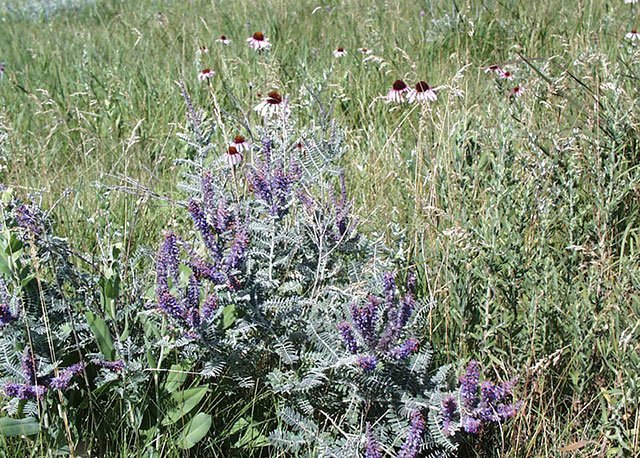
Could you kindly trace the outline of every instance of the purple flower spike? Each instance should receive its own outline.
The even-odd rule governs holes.
[[[419,452],[422,442],[422,436],[425,429],[425,421],[422,415],[419,411],[414,411],[411,416],[411,426],[407,437],[398,455],[398,458],[416,458]]]
[[[348,322],[343,322],[337,325],[339,330],[346,347],[347,347],[347,350],[353,354],[357,353],[360,350],[358,345],[352,329]]]
[[[69,386],[73,377],[79,373],[84,369],[84,364],[78,363],[69,367],[58,372],[58,376],[53,378],[49,383],[49,387],[52,389],[66,390]]]
[[[231,217],[227,203],[224,198],[220,198],[217,205],[214,222],[215,228],[218,234],[223,234],[230,230],[233,223],[232,215]]]
[[[445,436],[450,436],[454,434],[454,430],[452,428],[452,423],[454,420],[458,410],[457,402],[454,396],[448,395],[442,402],[441,410],[442,422],[442,430]]]
[[[460,379],[460,386],[459,390],[461,403],[460,410],[462,430],[471,434],[477,434],[490,423],[499,423],[515,416],[521,404],[512,402],[512,392],[515,381],[510,381],[497,385],[490,381],[480,382],[481,369],[478,361],[471,361],[468,365],[464,374]],[[445,433],[450,423],[443,407],[443,429]]]
[[[203,321],[207,321],[212,318],[218,306],[217,296],[212,292],[205,300],[202,306],[201,313],[201,317]]]
[[[301,170],[297,163],[293,163],[286,167],[280,160],[273,163],[264,155],[261,160],[257,162],[256,167],[251,170],[248,176],[249,183],[254,194],[258,199],[262,201],[269,210],[269,214],[275,218],[283,218],[288,212],[290,203],[302,174]]]
[[[477,406],[478,402],[477,394],[480,376],[480,366],[478,362],[471,360],[468,365],[465,373],[460,379],[460,394],[463,406],[466,409],[473,409]]]
[[[230,251],[225,263],[229,269],[239,269],[244,263],[246,256],[246,251],[249,245],[249,239],[247,231],[245,227],[239,228],[231,245]]]
[[[376,369],[377,364],[377,360],[375,356],[367,355],[363,355],[358,357],[356,362],[358,366],[366,372],[371,372]]]
[[[409,320],[415,308],[415,301],[413,297],[409,292],[402,299],[400,305],[399,312],[397,318],[397,327],[400,332],[404,327],[405,327]]]
[[[378,443],[373,434],[371,427],[369,423],[367,423],[366,434],[366,439],[365,454],[364,458],[382,458],[382,455],[380,451],[380,447]]]
[[[13,315],[8,304],[4,303],[0,303],[0,329],[10,323],[16,320],[18,317],[17,315]]]
[[[200,302],[200,283],[195,275],[191,275],[189,279],[189,283],[187,287],[187,292],[186,296],[187,302],[189,308],[198,310]]]
[[[45,229],[41,212],[36,206],[21,204],[15,208],[16,221],[19,227],[27,231],[32,237],[37,238],[43,234]]]
[[[178,278],[179,252],[177,241],[177,237],[171,232],[166,232],[164,236],[164,240],[159,250],[156,262],[157,282],[157,294],[160,295],[161,293],[169,291],[169,276],[175,284]]]
[[[390,353],[395,358],[399,360],[404,360],[409,356],[417,351],[419,347],[419,343],[417,339],[414,338],[410,338],[400,345],[392,349]]]
[[[396,294],[396,286],[394,276],[391,272],[384,272],[382,280],[383,286],[383,290],[385,298],[389,303],[393,302]]]
[[[262,145],[261,152],[263,156],[265,161],[270,161],[271,157],[272,144],[272,140],[268,137],[265,136],[261,141]]]
[[[176,319],[184,318],[185,314],[185,310],[175,297],[167,291],[160,294],[158,298],[158,307],[168,315]]]
[[[9,397],[17,398],[21,400],[39,399],[45,395],[47,391],[47,387],[42,385],[17,384],[15,383],[8,383],[4,385],[4,391],[6,396]]]
[[[212,228],[207,221],[205,213],[201,205],[196,200],[190,199],[188,206],[188,210],[196,227],[200,233],[208,250],[216,263],[220,261],[221,255],[221,250],[216,240],[216,236]]]
[[[462,420],[462,427],[465,432],[472,434],[478,434],[480,431],[482,426],[481,422],[477,419],[470,416],[465,416]]]
[[[21,365],[22,373],[26,381],[30,384],[36,384],[37,378],[36,376],[37,372],[37,368],[38,364],[30,348],[27,348],[24,353],[22,358]]]
[[[378,315],[379,300],[375,296],[370,296],[367,301],[363,306],[359,307],[355,304],[351,304],[351,313],[354,324],[357,330],[366,342],[371,346],[375,345],[376,336],[375,333]]]

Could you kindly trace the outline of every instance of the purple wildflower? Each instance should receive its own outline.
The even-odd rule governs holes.
[[[187,286],[186,300],[188,308],[198,310],[200,303],[200,283],[197,277],[192,274],[189,279],[189,282]]]
[[[83,371],[84,367],[84,363],[78,363],[69,367],[58,372],[58,376],[51,379],[48,386],[52,389],[65,390],[68,388],[71,381],[74,376]]]
[[[365,454],[364,458],[382,458],[382,456],[379,445],[377,441],[373,435],[372,429],[369,423],[367,423],[366,432],[366,439]]]
[[[413,353],[417,351],[419,347],[419,343],[417,339],[413,338],[406,339],[406,341],[392,349],[390,352],[393,357],[399,360],[403,360]]]
[[[422,435],[425,429],[425,421],[422,415],[419,411],[414,411],[411,415],[411,423],[408,435],[398,455],[398,458],[415,458],[419,453],[422,442]]]
[[[231,226],[232,222],[232,218],[230,214],[226,200],[223,198],[218,199],[218,203],[214,220],[214,225],[216,230],[219,234],[223,234],[229,230]]]
[[[478,403],[478,399],[477,395],[480,376],[480,364],[476,361],[473,360],[469,362],[464,375],[460,377],[460,395],[463,407],[468,410],[474,409]]]
[[[270,163],[271,158],[272,142],[271,138],[264,136],[261,141],[262,145],[261,150],[262,155],[265,161],[269,161]]]
[[[356,364],[362,369],[366,372],[370,372],[376,369],[377,364],[377,360],[375,356],[369,355],[362,355],[357,358]]]
[[[38,208],[33,205],[20,204],[14,209],[17,225],[28,232],[32,236],[38,238],[44,231],[44,225],[41,212]]]
[[[185,312],[184,308],[174,296],[170,292],[166,291],[165,292],[161,292],[158,298],[158,305],[160,309],[168,315],[176,319],[185,318]]]
[[[215,293],[211,293],[205,300],[202,306],[201,312],[201,316],[202,320],[207,321],[212,318],[214,313],[218,306],[217,297]]]
[[[272,164],[265,156],[249,174],[248,179],[251,185],[254,195],[266,205],[271,216],[281,218],[287,214],[289,207],[290,200],[302,173],[297,163],[293,163],[287,169],[281,161],[277,161]]]
[[[396,291],[396,286],[393,274],[389,272],[385,272],[382,279],[384,296],[388,303],[392,303],[395,297]]]
[[[0,303],[0,329],[10,323],[16,320],[18,316],[12,313],[9,305],[5,303]]]
[[[37,369],[38,365],[37,361],[32,352],[30,348],[27,348],[24,353],[22,357],[21,364],[22,374],[26,381],[30,384],[36,384],[37,378]]]
[[[188,249],[189,259],[189,265],[197,279],[207,279],[215,284],[224,284],[227,280],[226,275],[218,270],[216,267],[204,260],[196,254],[194,250]]]
[[[449,395],[443,399],[441,408],[442,426],[442,430],[445,436],[449,436],[453,435],[454,431],[452,428],[452,422],[453,422],[458,410],[457,402],[455,396]]]
[[[366,303],[362,306],[358,307],[355,303],[350,306],[353,321],[356,328],[366,342],[372,347],[375,343],[376,338],[375,333],[377,324],[379,300],[373,296],[369,296]]]
[[[504,421],[515,416],[520,409],[522,405],[521,401],[514,403],[507,403],[498,405],[496,409],[499,420]]]
[[[17,398],[21,400],[39,399],[47,393],[47,387],[43,385],[17,384],[15,383],[8,383],[3,386],[6,397],[10,397]]]
[[[410,291],[403,297],[398,297],[396,291],[395,283],[391,274],[385,274],[383,277],[383,286],[386,302],[386,318],[387,324],[378,342],[378,348],[383,351],[388,351],[390,346],[399,339],[415,308],[415,301]]]
[[[221,260],[221,250],[216,240],[215,234],[208,222],[202,207],[197,201],[190,199],[188,206],[188,210],[193,220],[196,227],[200,233],[204,241],[205,245],[211,254],[216,264]]]
[[[510,381],[497,385],[489,381],[480,382],[481,372],[479,362],[471,361],[468,365],[464,374],[460,379],[460,396],[463,414],[461,422],[463,430],[471,434],[477,434],[488,424],[501,422],[514,416],[521,404],[511,402],[514,381]]]
[[[356,340],[351,327],[348,322],[343,322],[337,325],[343,340],[347,348],[347,350],[353,354],[357,353],[359,351],[359,347]]]
[[[246,251],[249,245],[249,237],[246,228],[242,227],[237,230],[231,246],[230,251],[226,259],[225,263],[229,269],[238,269],[243,265],[246,255]]]
[[[472,434],[476,434],[480,431],[482,426],[481,421],[471,416],[466,416],[462,418],[462,427],[465,432]]]
[[[169,276],[175,284],[178,279],[179,257],[179,251],[177,241],[177,237],[172,232],[168,231],[164,235],[164,240],[159,250],[156,261],[157,287],[156,291],[157,295],[161,294],[169,291]]]
[[[358,234],[354,233],[356,221],[351,214],[351,209],[352,205],[347,196],[343,171],[340,174],[340,195],[338,199],[331,193],[329,202],[330,212],[333,216],[335,227],[330,232],[335,242],[343,240],[357,240]]]
[[[200,283],[196,276],[192,274],[189,279],[185,299],[185,312],[187,321],[192,328],[198,327],[200,323]]]
[[[415,301],[412,294],[408,293],[401,299],[397,319],[397,326],[399,332],[405,327],[409,320],[415,308]]]
[[[215,189],[213,182],[213,175],[208,171],[202,174],[201,187],[203,199],[204,210],[216,233],[220,236],[229,230],[232,220],[228,207],[228,204],[225,198],[221,196],[216,196]]]

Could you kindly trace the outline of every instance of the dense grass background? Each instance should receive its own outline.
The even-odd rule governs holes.
[[[186,107],[177,82],[184,81],[196,105],[212,113],[212,93],[226,120],[226,135],[217,133],[221,145],[236,132],[251,136],[248,127],[259,122],[252,110],[260,94],[277,87],[290,97],[297,121],[302,125],[319,116],[330,117],[347,130],[345,163],[350,191],[365,227],[399,244],[419,268],[423,292],[435,305],[428,334],[443,361],[476,358],[491,366],[502,379],[517,374],[523,413],[502,433],[502,456],[637,456],[640,452],[639,376],[640,294],[639,116],[637,112],[640,55],[625,35],[638,21],[638,9],[619,0],[514,2],[487,1],[263,1],[103,1],[78,9],[63,9],[47,17],[5,10],[0,35],[0,60],[7,64],[0,86],[0,127],[5,135],[0,147],[1,180],[24,194],[37,193],[58,219],[58,230],[84,251],[97,250],[107,226],[115,227],[124,246],[155,245],[162,229],[171,222],[176,208],[164,201],[113,190],[128,178],[165,197],[179,198],[174,160],[184,157],[185,147],[175,134],[183,130]],[[388,105],[379,99],[397,77],[413,83],[423,79],[440,88],[438,102],[427,108]],[[263,30],[274,46],[267,56],[255,54],[244,41],[255,30]],[[498,62],[515,74],[515,81],[499,82],[482,69]],[[206,66],[218,72],[208,88],[197,81],[196,73]],[[523,97],[514,101],[507,94],[518,83],[525,89]],[[336,46],[344,46],[349,54],[338,61],[331,52]],[[227,47],[214,41],[223,33],[234,41]],[[365,60],[356,48],[369,47],[373,54]],[[205,45],[210,51],[199,56],[198,47]]]

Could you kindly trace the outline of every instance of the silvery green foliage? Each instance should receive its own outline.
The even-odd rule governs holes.
[[[455,450],[455,444],[440,432],[440,405],[447,391],[447,367],[433,371],[429,344],[412,339],[412,331],[420,326],[426,304],[414,299],[411,275],[408,286],[396,287],[390,249],[358,233],[345,184],[334,164],[340,155],[343,136],[335,126],[313,126],[300,134],[285,117],[269,122],[254,135],[252,151],[244,153],[240,166],[225,162],[225,147],[214,147],[203,131],[212,132],[216,126],[203,127],[203,115],[196,113],[188,101],[192,131],[182,136],[194,153],[193,159],[183,161],[186,177],[183,187],[190,196],[185,205],[193,220],[194,232],[166,233],[156,261],[158,275],[155,306],[174,328],[173,348],[178,348],[202,369],[216,367],[211,375],[225,374],[237,391],[268,383],[278,400],[278,425],[269,437],[274,448],[298,456],[357,456],[367,453],[366,431],[380,443],[385,456],[415,457],[422,452],[441,457]],[[337,325],[348,320],[360,332],[358,345],[349,346]],[[375,323],[362,332],[361,323],[369,312],[376,314]],[[233,250],[240,233],[248,242],[239,250]],[[357,304],[371,303],[369,311]]]
[[[0,191],[0,386],[5,414],[15,418],[34,416],[39,418],[42,433],[58,446],[66,444],[63,430],[72,435],[81,430],[92,420],[92,414],[108,406],[115,411],[112,400],[106,402],[103,396],[109,397],[122,386],[117,381],[125,367],[123,361],[114,359],[116,354],[112,347],[109,352],[105,342],[111,341],[106,323],[99,315],[100,277],[88,269],[78,268],[77,262],[88,263],[87,259],[70,248],[65,240],[55,235],[48,214],[35,202],[25,203],[14,197],[11,188]],[[135,384],[140,377],[133,373],[128,386]],[[68,423],[62,421],[60,412],[65,412]],[[60,404],[63,395],[66,401]]]
[[[19,411],[23,415],[43,414],[38,401],[44,402],[48,391],[69,388],[83,368],[82,351],[92,340],[86,321],[77,307],[83,307],[93,285],[91,277],[79,271],[71,262],[71,253],[65,240],[53,235],[46,215],[35,203],[23,203],[13,197],[11,190],[3,190],[0,210],[0,305],[3,310],[0,326],[0,386],[8,400],[6,410],[10,415]]]

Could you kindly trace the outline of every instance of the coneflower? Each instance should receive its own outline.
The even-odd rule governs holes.
[[[408,93],[409,89],[405,82],[398,79],[393,84],[391,89],[387,92],[386,98],[388,102],[400,103],[404,101],[406,93]]]
[[[502,70],[498,72],[497,73],[498,77],[502,79],[511,80],[513,79],[513,75],[511,72],[503,70]]]
[[[229,146],[234,148],[240,153],[244,153],[245,151],[249,151],[250,149],[251,144],[250,143],[244,136],[240,135],[236,135],[233,140],[230,144]]]
[[[489,66],[484,69],[485,73],[492,73],[499,74],[503,72],[503,69],[498,65],[494,64]]]
[[[419,81],[415,86],[415,88],[410,91],[407,96],[407,100],[412,103],[416,102],[418,103],[429,102],[433,102],[437,100],[437,96],[434,90],[424,81]]]
[[[209,68],[205,68],[198,73],[198,80],[202,82],[206,81],[210,79],[215,75],[215,71]]]
[[[338,47],[333,51],[333,55],[337,58],[341,58],[347,55],[347,54],[346,50],[342,47]]]
[[[259,51],[270,48],[271,44],[268,37],[267,39],[262,32],[255,32],[252,36],[247,39],[249,45],[253,50]]]
[[[511,88],[510,95],[511,97],[516,99],[521,97],[523,92],[523,90],[522,86],[515,86],[512,90]]]
[[[264,117],[269,117],[281,113],[286,112],[287,108],[287,101],[279,92],[274,90],[269,92],[265,98],[253,109]]]
[[[360,52],[360,53],[364,55],[368,55],[372,53],[372,50],[364,47],[356,49]]]
[[[225,45],[229,45],[231,42],[231,40],[224,35],[221,35],[217,40],[217,42],[222,44]]]
[[[625,35],[626,38],[632,41],[640,40],[640,34],[635,28],[633,29]]]
[[[225,161],[231,166],[236,166],[240,164],[243,160],[243,156],[241,152],[234,146],[229,146],[225,155]]]

